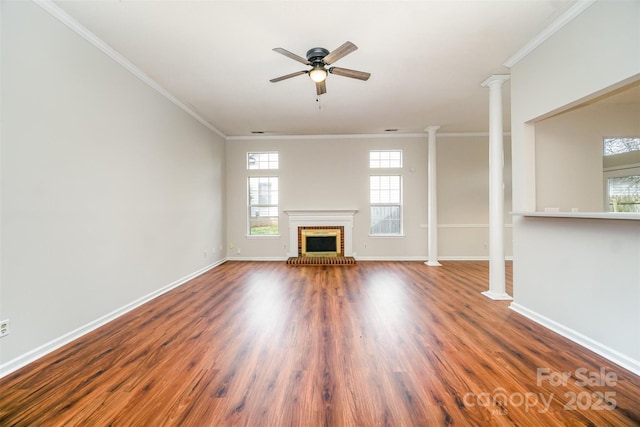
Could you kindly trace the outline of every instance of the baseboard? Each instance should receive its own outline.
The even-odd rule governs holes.
[[[549,329],[594,352],[616,364],[632,372],[637,375],[640,375],[640,360],[636,360],[588,337],[570,328],[569,328],[514,302],[509,306],[512,310]]]
[[[354,258],[358,261],[428,261],[428,256],[415,255],[413,256],[357,256],[354,254]],[[227,258],[228,261],[286,261],[289,257],[272,257],[232,256]],[[438,258],[438,260],[443,261],[489,261],[489,256],[443,256]],[[512,261],[514,257],[508,256],[504,258],[507,261]]]
[[[489,256],[439,256],[437,260],[446,261],[488,261],[490,260]],[[505,261],[513,261],[513,256],[505,256]]]
[[[421,261],[425,262],[429,260],[427,256],[357,256],[355,260],[362,261]],[[479,256],[442,256],[438,257],[438,261],[489,261],[489,257]],[[512,261],[513,257],[509,256],[504,258],[507,261]]]
[[[354,258],[358,261],[425,261],[429,258],[425,256],[358,256]]]
[[[130,311],[152,300],[169,291],[182,285],[196,277],[224,263],[228,259],[224,258],[204,267],[161,288],[99,318],[89,323],[59,337],[18,357],[0,365],[0,378],[5,376],[23,367],[71,342],[96,329],[112,321]]]

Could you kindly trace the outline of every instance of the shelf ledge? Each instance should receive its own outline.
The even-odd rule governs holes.
[[[618,220],[640,220],[640,213],[606,212],[512,212],[512,216],[537,217],[560,218],[587,219],[595,219]]]

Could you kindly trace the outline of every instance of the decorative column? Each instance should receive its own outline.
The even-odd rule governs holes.
[[[438,261],[437,210],[437,166],[436,143],[436,133],[440,126],[430,126],[425,129],[428,133],[428,261],[424,263],[429,266],[442,266]]]
[[[495,300],[512,300],[511,296],[506,293],[505,280],[504,217],[504,186],[503,175],[504,163],[502,101],[502,86],[511,77],[508,75],[492,75],[480,85],[489,88],[490,118],[489,135],[489,202],[490,206],[489,223],[489,290],[482,293],[488,297]]]

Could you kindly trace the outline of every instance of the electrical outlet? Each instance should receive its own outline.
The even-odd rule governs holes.
[[[10,324],[10,320],[8,319],[7,319],[0,322],[0,337],[3,337],[9,334],[10,329],[9,328]]]

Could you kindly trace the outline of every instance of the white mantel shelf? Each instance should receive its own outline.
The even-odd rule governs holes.
[[[354,209],[331,209],[313,210],[309,209],[299,210],[293,210],[291,209],[282,211],[289,216],[289,257],[298,256],[298,227],[307,226],[342,226],[344,231],[343,239],[345,256],[355,256],[353,249],[353,219],[358,210]]]
[[[640,214],[636,213],[624,213],[620,212],[616,213],[608,212],[513,212],[512,216],[537,217],[560,218],[587,219],[626,220],[640,220]]]
[[[283,212],[290,216],[338,216],[347,215],[351,216],[355,215],[358,211],[357,209],[343,210],[333,210],[329,209],[321,210],[293,210],[283,210]]]

